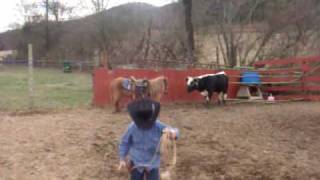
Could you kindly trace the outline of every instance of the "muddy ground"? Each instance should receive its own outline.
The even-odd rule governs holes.
[[[212,107],[208,109],[200,105],[168,105],[162,108],[161,120],[179,128],[181,132],[181,138],[178,142],[178,162],[173,174],[173,179],[199,180],[224,179],[241,179],[245,180],[256,179],[280,179],[315,180],[320,179],[320,103],[296,102],[270,105],[260,104],[246,104],[228,105],[224,107]],[[127,179],[128,175],[124,172],[119,173],[115,170],[118,163],[117,150],[118,140],[130,121],[126,113],[112,114],[110,109],[72,109],[45,112],[25,113],[0,112],[0,180],[8,180],[12,179],[21,180],[64,179],[77,180],[84,179],[88,180],[103,179]]]

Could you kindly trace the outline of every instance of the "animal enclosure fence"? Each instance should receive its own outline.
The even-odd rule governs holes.
[[[263,83],[262,90],[266,93],[271,93],[275,95],[276,99],[292,99],[315,100],[320,100],[320,56],[313,56],[315,57],[293,58],[281,59],[260,61],[254,64],[258,71],[261,75],[261,79]]]
[[[87,60],[68,60],[64,61],[54,60],[45,60],[35,59],[33,65],[34,67],[45,68],[52,68],[63,69],[64,62],[69,62],[73,70],[81,72],[91,72],[94,68],[96,66],[94,63],[94,62]],[[28,64],[28,60],[22,59],[6,59],[2,61],[0,61],[0,65],[1,64],[9,66],[27,66]]]
[[[308,100],[320,100],[320,56],[315,57],[294,58],[260,61],[254,64],[255,69],[253,71],[259,72],[262,81],[261,86],[265,99],[269,93],[274,95],[277,100],[299,99]],[[128,77],[133,76],[137,78],[146,78],[148,79],[163,75],[168,78],[168,95],[163,96],[163,102],[189,102],[202,101],[203,97],[198,93],[195,92],[188,94],[186,90],[185,80],[187,76],[198,76],[198,75],[215,73],[219,71],[215,69],[188,69],[184,70],[168,69],[153,70],[141,69],[120,69],[108,70],[103,67],[101,67],[94,70],[93,75],[93,105],[100,106],[104,106],[111,103],[109,83],[110,84],[111,80],[117,77]],[[228,69],[223,71],[225,71],[229,77],[229,83],[228,98],[236,98],[240,84],[241,74],[247,69]]]
[[[163,96],[163,102],[190,102],[199,101],[203,100],[203,97],[197,93],[194,92],[190,94],[187,93],[186,88],[186,76],[196,76],[204,74],[210,74],[218,72],[218,70],[202,69],[174,70],[176,69],[162,69],[158,71],[154,70],[138,69],[116,69],[111,71],[101,67],[96,69],[93,74],[93,93],[94,91],[93,100],[93,104],[97,106],[104,106],[111,103],[110,93],[110,89],[109,85],[112,79],[122,76],[123,77],[128,77],[133,76],[137,78],[145,78],[150,79],[162,75],[166,76],[168,79],[168,94]],[[240,70],[224,70],[230,77],[230,81],[234,81],[238,82],[240,78]],[[229,84],[228,97],[235,98],[238,89],[238,85],[234,84]]]

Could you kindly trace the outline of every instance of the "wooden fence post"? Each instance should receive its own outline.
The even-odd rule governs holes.
[[[33,55],[32,44],[28,44],[28,78],[29,94],[29,109],[32,109],[34,105],[33,99],[34,97],[34,89],[33,85],[34,87],[33,70]]]

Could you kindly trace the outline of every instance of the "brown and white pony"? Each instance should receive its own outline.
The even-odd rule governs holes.
[[[114,108],[114,112],[119,112],[120,110],[120,102],[123,97],[130,97],[131,99],[135,99],[137,95],[139,96],[143,96],[143,94],[148,94],[149,90],[148,91],[149,85],[147,80],[138,80],[131,76],[130,78],[120,77],[118,77],[112,80],[110,84],[110,92],[112,103],[115,109]],[[137,94],[137,88],[139,88],[138,85],[142,85],[146,88],[144,89],[142,89],[143,93],[142,95],[141,94]],[[125,81],[129,81],[129,83],[130,89],[126,89],[123,85],[124,80]]]
[[[161,98],[163,94],[168,94],[168,80],[167,78],[163,76],[160,76],[149,80],[149,94],[150,98],[156,101],[160,102]]]

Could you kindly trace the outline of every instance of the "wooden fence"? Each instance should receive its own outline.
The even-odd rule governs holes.
[[[203,74],[219,72],[216,70],[206,70],[194,69],[182,70],[168,69],[164,69],[157,71],[153,70],[133,69],[135,70],[125,69],[116,69],[111,71],[101,67],[94,70],[93,76],[93,90],[94,94],[93,99],[93,103],[94,105],[103,107],[104,106],[111,103],[110,94],[110,90],[109,85],[112,79],[120,76],[124,77],[128,77],[133,76],[137,78],[153,78],[162,75],[166,76],[168,79],[168,94],[163,96],[163,102],[188,102],[203,101],[203,97],[198,93],[194,92],[189,94],[186,90],[186,76],[195,76]],[[231,76],[230,81],[234,81],[239,82],[240,76],[240,70],[225,70],[226,73]],[[228,97],[235,98],[238,90],[239,85],[235,84],[229,84]]]
[[[64,62],[69,62],[72,68],[72,70],[76,71],[85,72],[92,72],[95,66],[96,66],[93,62],[86,60],[69,60]],[[45,68],[56,68],[63,69],[63,61],[53,60],[43,60],[35,59],[33,65],[34,67]],[[0,61],[0,66],[1,64],[9,66],[11,65],[14,66],[27,66],[28,64],[28,60],[22,59],[6,59],[2,61]]]
[[[294,58],[260,61],[254,64],[255,68],[254,71],[259,72],[262,83],[261,88],[265,98],[269,94],[273,94],[276,98],[276,100],[301,99],[306,100],[320,100],[320,56],[315,57]],[[97,106],[104,106],[111,103],[109,85],[112,79],[120,76],[125,77],[135,76],[137,78],[153,78],[162,75],[168,77],[169,94],[163,97],[163,102],[188,102],[203,101],[203,97],[199,93],[195,92],[189,94],[186,90],[186,84],[185,80],[187,76],[197,76],[199,75],[218,72],[218,70],[206,69],[189,69],[185,70],[167,69],[156,70],[136,69],[120,69],[108,70],[103,67],[101,67],[94,70],[93,75],[93,104]],[[241,73],[247,69],[243,69],[241,70],[224,70],[229,77],[229,83],[228,98],[236,98],[240,83]]]
[[[261,79],[263,83],[262,90],[266,93],[271,93],[275,95],[276,99],[293,99],[316,100],[320,100],[320,56],[314,56],[316,57],[293,58],[271,60],[259,61],[253,65],[258,69],[259,74],[261,74]]]

